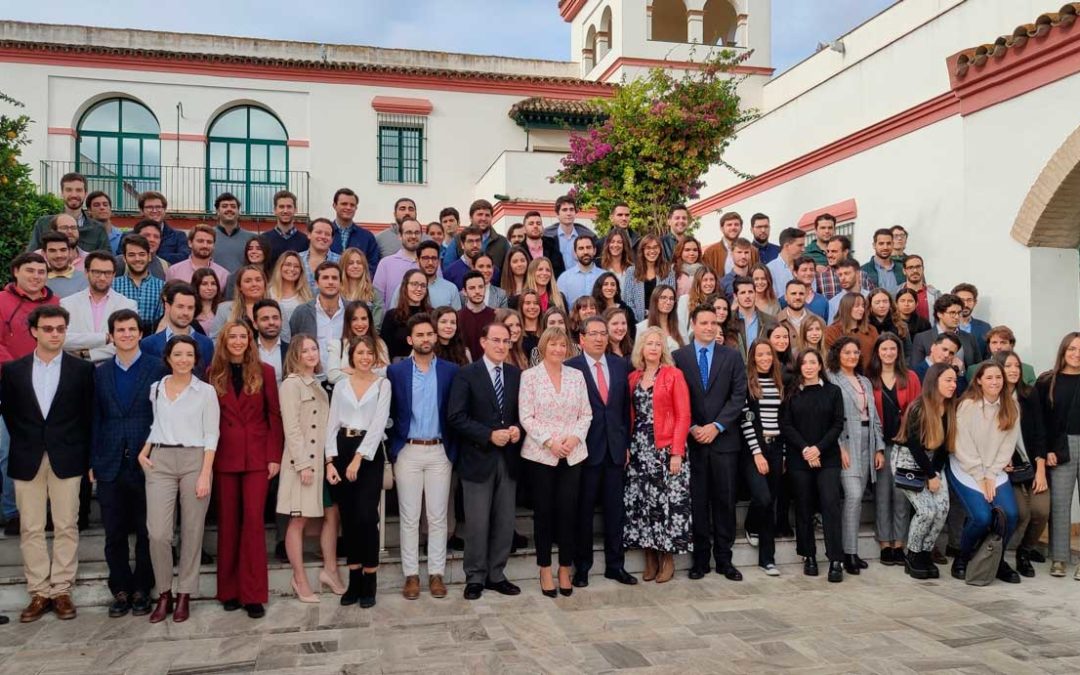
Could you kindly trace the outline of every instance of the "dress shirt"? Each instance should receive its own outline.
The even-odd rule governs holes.
[[[596,377],[596,364],[599,363],[603,372],[605,380],[608,386],[610,393],[611,382],[610,371],[608,367],[607,360],[602,356],[598,359],[594,359],[586,353],[583,353],[585,359],[588,366],[588,370],[593,381],[599,391],[599,383]]]
[[[427,372],[422,371],[413,358],[412,379],[412,401],[409,433],[411,438],[426,440],[440,439],[438,412],[438,389],[436,367],[436,361],[434,357],[428,367]]]
[[[318,294],[317,284],[314,275],[314,271],[310,265],[310,258],[311,248],[298,254],[302,262],[301,263],[310,287],[311,287],[313,294]],[[340,254],[328,250],[325,255],[325,262],[329,262],[336,263],[340,262]]]
[[[315,313],[317,332],[316,339],[319,345],[320,353],[320,363],[328,363],[328,355],[327,346],[329,342],[340,337],[343,333],[344,309],[344,304],[339,295],[338,302],[338,309],[332,316],[327,314],[323,308],[319,297],[315,301]]]
[[[407,272],[414,269],[418,269],[418,264],[415,257],[411,257],[402,249],[381,259],[379,267],[375,271],[372,284],[375,289],[383,294],[382,297],[387,298],[394,296]]]
[[[220,412],[217,394],[212,386],[192,375],[189,385],[172,401],[166,394],[166,383],[172,376],[168,375],[151,387],[150,396],[154,412],[154,418],[148,438],[149,443],[170,446],[202,448],[208,451],[216,450],[220,428]]]
[[[794,278],[794,274],[786,261],[780,255],[766,265],[772,278],[774,292],[781,297],[786,293],[786,286],[788,282]]]
[[[193,260],[190,257],[181,261],[171,265],[165,273],[166,281],[178,280],[191,283],[195,271],[200,268],[195,267]],[[214,273],[218,281],[220,288],[224,289],[227,284],[229,276],[229,270],[223,266],[211,260],[208,266]]]
[[[143,322],[156,322],[163,314],[163,306],[161,295],[164,284],[162,279],[147,274],[140,283],[136,283],[128,274],[113,279],[113,289],[136,302],[136,309]]]
[[[367,431],[356,452],[367,460],[372,460],[385,436],[385,429],[390,415],[391,384],[385,377],[378,376],[369,386],[358,401],[349,377],[341,380],[335,385],[332,398],[326,435],[325,457],[329,459],[338,456],[337,441],[338,431],[343,428]]]
[[[566,297],[568,303],[572,305],[577,299],[583,296],[591,295],[594,284],[605,271],[592,263],[589,268],[582,270],[579,264],[569,267],[558,277],[557,284]]]
[[[283,368],[281,352],[281,342],[280,337],[274,341],[269,349],[264,349],[262,340],[257,338],[258,349],[261,361],[267,365],[271,365],[275,372],[277,382],[280,384],[283,378]]]
[[[35,350],[33,354],[32,379],[32,385],[43,419],[47,418],[58,387],[61,372],[62,354],[57,354],[48,362],[43,361]]]
[[[496,380],[495,367],[501,367],[501,377],[505,392],[506,374],[506,369],[505,371],[506,362],[505,361],[499,364],[497,364],[490,360],[485,354],[482,358],[492,383],[493,388]]]
[[[743,321],[744,325],[746,342],[748,346],[759,337],[761,327],[760,316],[758,312],[754,310],[750,319],[748,321],[737,308],[734,310]]]
[[[881,265],[878,258],[874,256],[872,261],[877,271],[878,281],[878,286],[886,290],[894,297],[901,283],[896,280],[894,269],[897,263],[890,260],[890,266],[887,268]]]
[[[126,232],[115,226],[111,226],[108,231],[108,236],[109,246],[112,253],[117,256],[121,255],[120,248],[120,242]]]
[[[564,263],[564,268],[568,270],[576,267],[577,263],[574,251],[575,242],[579,235],[575,226],[571,225],[571,230],[569,234],[564,231],[561,224],[556,226],[556,237]]]

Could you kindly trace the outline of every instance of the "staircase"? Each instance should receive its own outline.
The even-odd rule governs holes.
[[[108,571],[104,556],[104,531],[96,514],[96,501],[91,518],[92,526],[80,534],[78,571],[73,597],[77,606],[106,605],[113,600],[107,585]],[[0,537],[0,612],[9,613],[21,610],[28,602],[18,537]],[[391,515],[386,518],[382,564],[379,571],[379,589],[384,592],[397,592],[405,585],[400,563],[398,516]],[[519,508],[516,519],[516,531],[528,537],[530,546],[512,554],[505,569],[508,580],[526,584],[538,578],[533,541],[532,511]],[[275,556],[275,530],[273,525],[266,525],[270,596],[292,596],[290,565],[278,561]],[[739,503],[737,510],[737,536],[733,551],[733,563],[747,574],[756,574],[757,550],[747,543],[742,530],[747,504]],[[873,537],[872,527],[874,512],[872,500],[863,503],[859,547],[860,555],[867,559],[879,558],[879,548]],[[461,551],[448,551],[445,581],[449,584],[464,584],[463,555]],[[776,541],[776,564],[781,565],[801,562],[793,537]],[[216,587],[216,565],[205,565],[201,567],[199,599],[214,599]],[[597,512],[594,523],[597,536],[593,544],[593,574],[601,574],[604,568],[601,513]],[[317,558],[318,543],[316,538],[305,538],[305,564],[313,585],[322,562]],[[627,551],[625,569],[638,576],[644,567],[644,558],[640,551]],[[217,527],[208,524],[204,537],[204,550],[217,557]],[[422,534],[420,551],[422,583],[426,588],[426,559]],[[688,570],[691,563],[689,554],[676,557],[676,570]],[[824,561],[824,546],[818,531],[818,559]],[[347,581],[346,572],[341,570],[342,581]],[[133,536],[129,546],[134,550]]]

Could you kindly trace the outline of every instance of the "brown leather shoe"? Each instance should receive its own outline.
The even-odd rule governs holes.
[[[47,612],[52,608],[52,601],[48,598],[37,594],[33,595],[30,604],[20,613],[20,622],[25,623],[33,622],[41,618]]]
[[[157,623],[163,621],[169,614],[173,612],[174,606],[173,597],[170,591],[164,591],[158,595],[155,607],[149,617],[149,623]]]
[[[659,559],[657,551],[653,549],[644,549],[645,562],[645,566],[642,578],[644,581],[649,582],[653,581],[657,575],[659,564]]]
[[[420,593],[420,583],[418,575],[411,575],[406,578],[405,585],[403,589],[403,595],[405,599],[414,600],[418,598]]]
[[[429,575],[429,586],[430,592],[433,598],[445,598],[447,595],[447,589],[444,583],[442,575]]]
[[[674,566],[674,557],[672,553],[660,553],[659,569],[656,578],[656,583],[664,583],[672,579],[675,571]]]
[[[53,608],[59,620],[70,620],[75,618],[77,613],[76,608],[69,594],[61,594],[52,599]]]
[[[184,593],[178,593],[176,597],[176,605],[173,614],[173,619],[174,623],[178,623],[186,621],[189,617],[190,613],[189,602],[190,604],[190,594]]]

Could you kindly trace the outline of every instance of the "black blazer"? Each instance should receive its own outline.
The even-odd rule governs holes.
[[[589,466],[600,465],[606,457],[619,467],[624,466],[629,445],[629,425],[630,395],[628,381],[629,372],[627,363],[624,359],[607,354],[603,356],[609,373],[608,382],[608,400],[606,405],[602,402],[595,380],[595,373],[590,371],[586,357],[582,354],[568,360],[566,365],[581,371],[585,378],[592,414],[592,420],[585,440],[588,451],[586,462]]]
[[[553,270],[553,276],[557,279],[565,269],[565,265],[557,239],[549,236],[542,236],[543,248],[543,253],[551,262]],[[520,246],[525,249],[527,257],[531,260],[533,259],[526,242]],[[502,265],[504,261],[499,261],[495,264]]]
[[[939,332],[934,328],[918,333],[912,340],[911,352],[909,362],[912,368],[929,356],[930,349]],[[982,361],[982,355],[977,340],[973,335],[959,330],[952,334],[957,337],[962,345],[965,369]]]
[[[502,454],[512,477],[516,478],[520,459],[520,441],[500,447],[490,441],[491,431],[517,426],[523,439],[524,432],[519,423],[518,400],[521,370],[508,363],[503,363],[504,409],[499,410],[492,380],[488,373],[486,363],[482,358],[460,369],[451,384],[446,420],[458,435],[458,470],[463,480],[479,482],[489,479],[495,470],[498,454]]]
[[[0,408],[11,438],[8,472],[12,479],[27,481],[32,480],[39,470],[43,455],[47,454],[53,473],[60,478],[72,478],[86,473],[91,439],[94,387],[94,365],[64,352],[61,356],[61,370],[57,389],[47,417],[43,417],[33,390],[32,373],[34,354],[25,357],[3,364],[0,374]]]
[[[682,372],[690,389],[691,409],[691,425],[702,426],[717,423],[723,426],[724,431],[717,436],[709,447],[723,453],[738,453],[741,447],[741,432],[739,425],[747,394],[747,383],[744,363],[738,352],[731,348],[719,344],[715,345],[707,387],[703,387],[698,366],[695,342],[691,340],[689,344],[675,351],[673,357],[676,365]],[[692,447],[700,447],[691,436],[688,440]]]

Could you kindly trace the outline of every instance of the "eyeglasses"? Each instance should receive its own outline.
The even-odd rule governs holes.
[[[115,270],[94,270],[92,269],[87,272],[91,276],[98,277],[111,276],[115,275]]]
[[[163,212],[166,208],[163,206],[146,206],[141,210],[148,212]]]
[[[47,334],[51,334],[55,333],[59,334],[63,334],[67,332],[67,325],[41,325],[36,327],[37,330]]]
[[[948,316],[960,316],[962,315],[962,311],[960,310],[948,310],[943,313]]]
[[[408,288],[415,289],[423,289],[428,285],[424,282],[409,282],[407,285]]]

